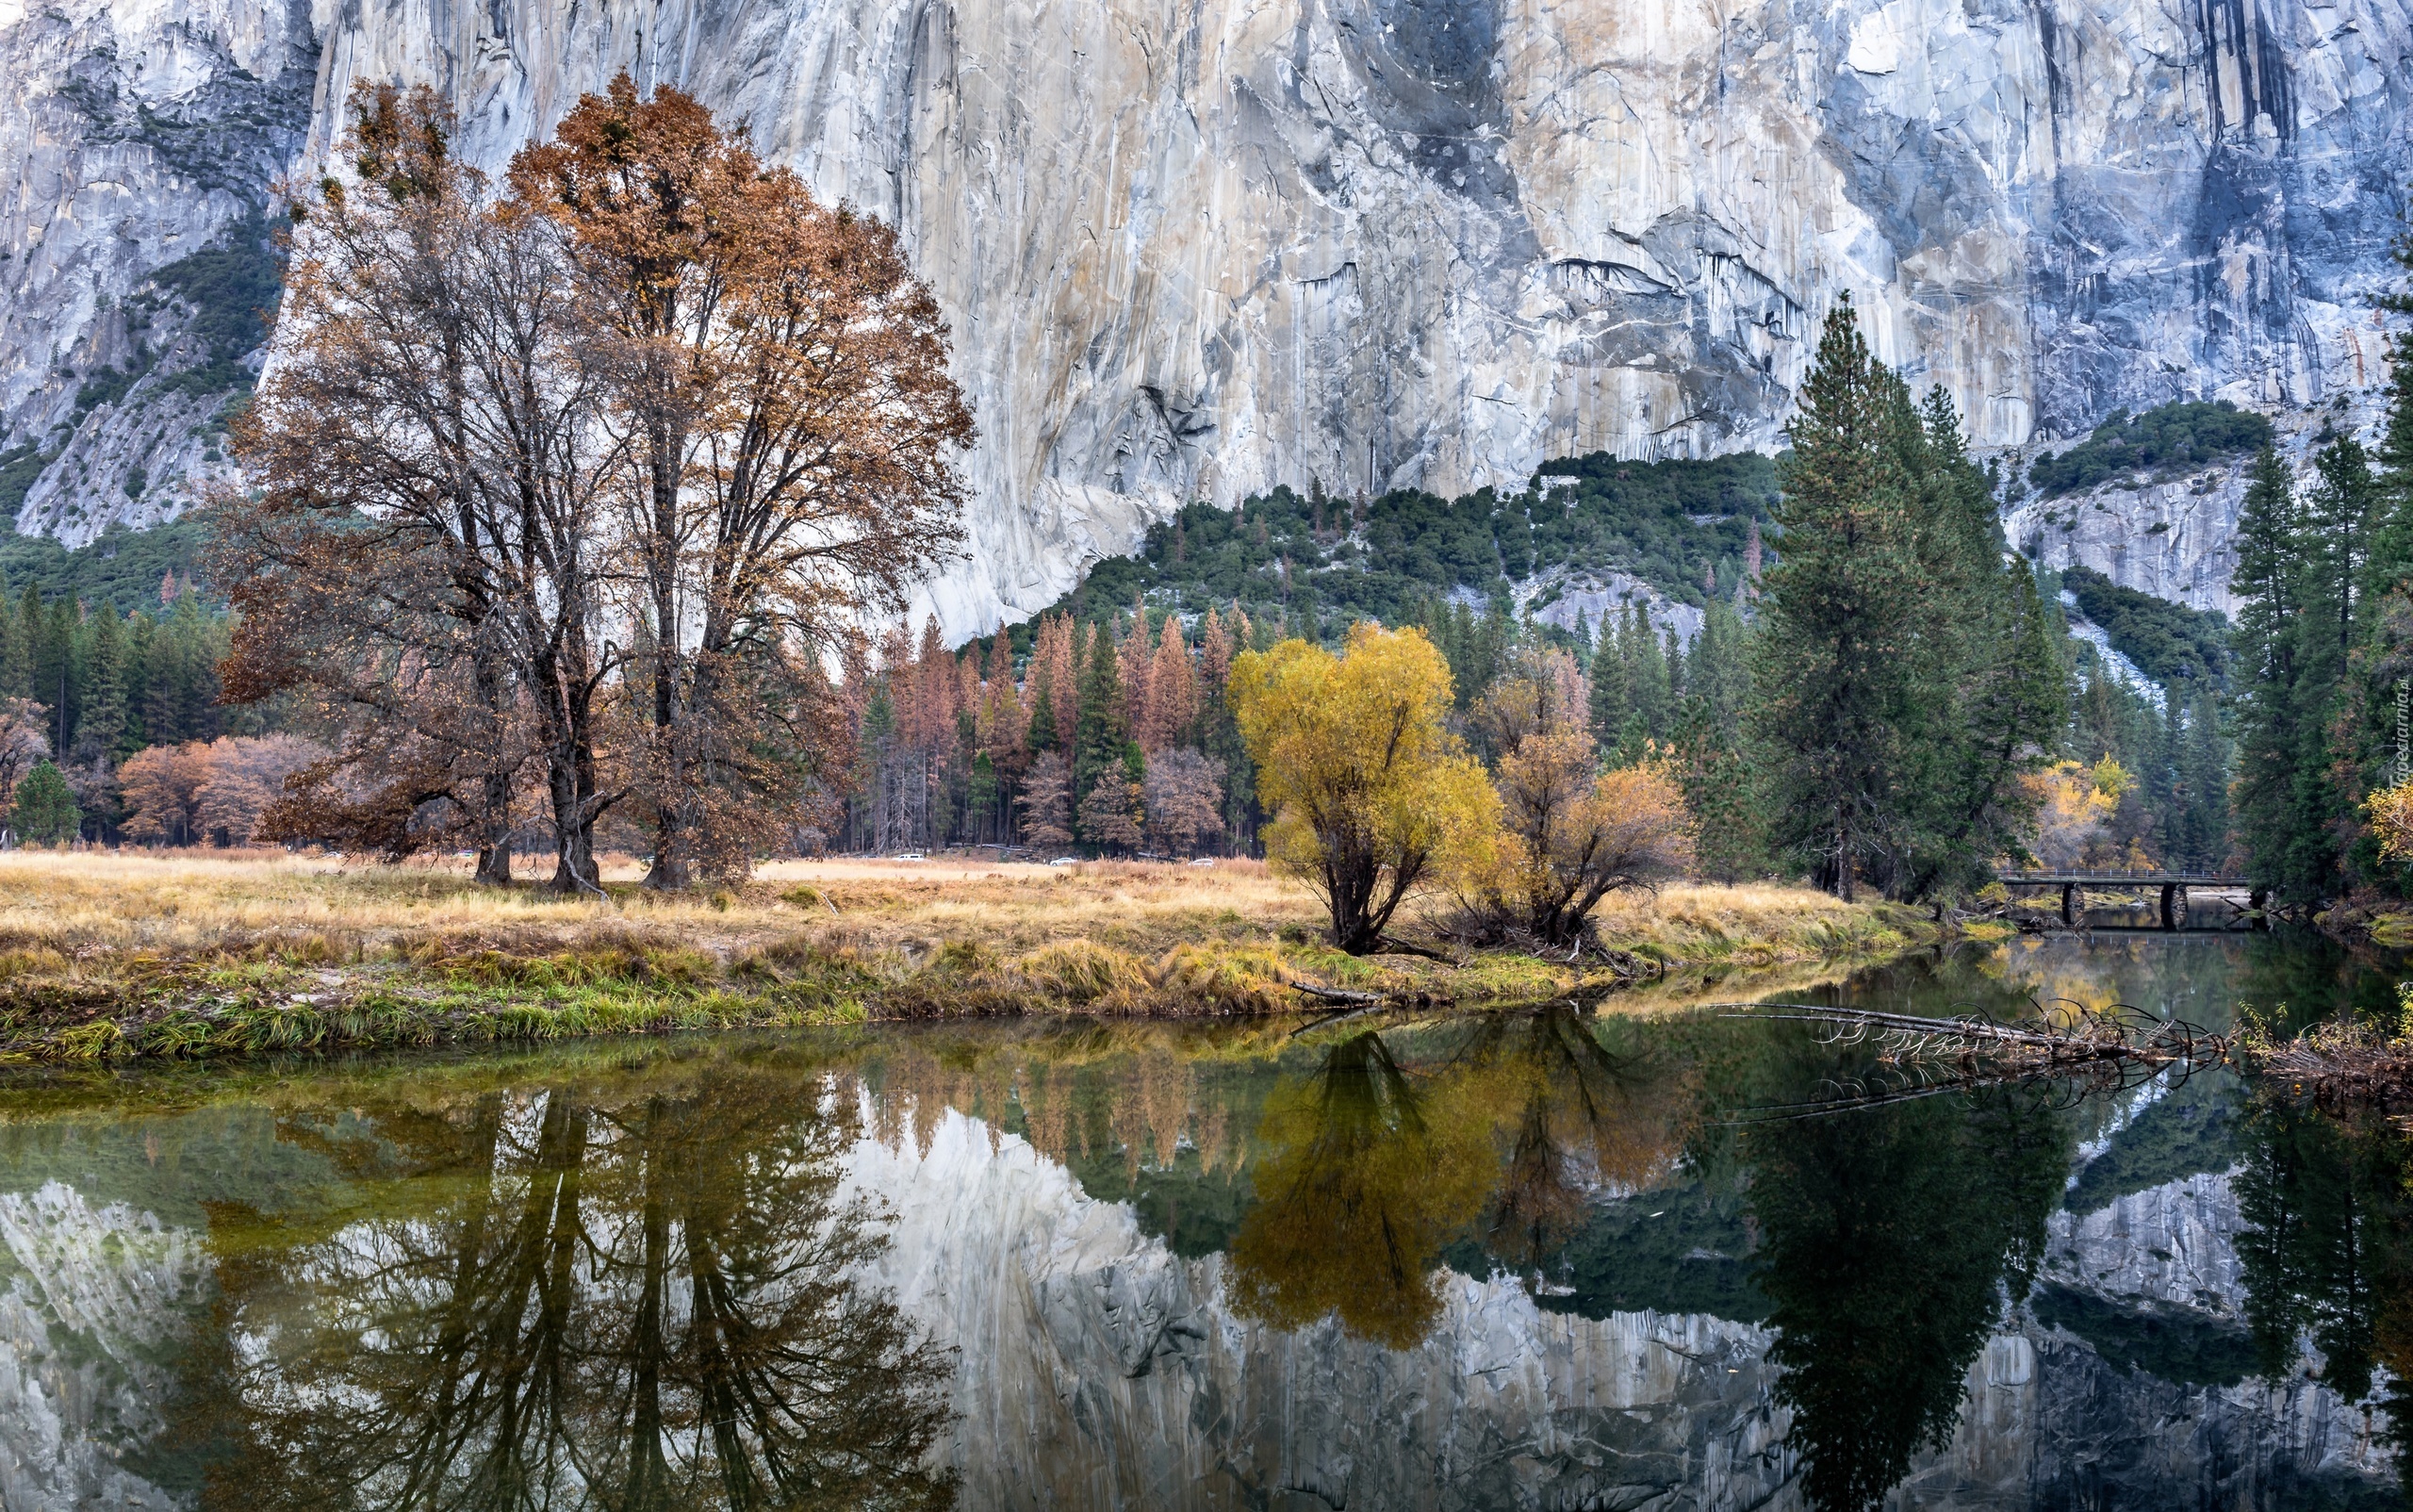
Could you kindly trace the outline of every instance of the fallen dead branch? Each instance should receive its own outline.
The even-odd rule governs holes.
[[[2238,1059],[2257,1078],[2332,1112],[2356,1108],[2378,1108],[2386,1111],[2413,1105],[2413,1039],[2387,1033],[2370,1024],[2328,1023],[2286,1041],[2273,1041],[2257,1027],[2241,1037]]]
[[[1807,1022],[1825,1027],[1825,1043],[1848,1045],[1875,1042],[1882,1063],[1904,1064],[1949,1060],[1967,1065],[1982,1062],[1995,1070],[2041,1071],[2107,1062],[2125,1062],[2156,1069],[2175,1065],[2206,1066],[2230,1059],[2232,1039],[2181,1020],[2164,1020],[2126,1004],[2096,1011],[2065,1001],[2067,1027],[2055,1024],[2044,1005],[2037,1005],[2045,1024],[2006,1023],[1977,1013],[1942,1018],[1804,1004],[1714,1004],[1729,1016]]]

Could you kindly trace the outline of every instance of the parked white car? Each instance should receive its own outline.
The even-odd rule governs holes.
[[[1058,858],[1047,863],[1052,866],[1065,866],[1076,864],[1079,858],[1068,856]]]

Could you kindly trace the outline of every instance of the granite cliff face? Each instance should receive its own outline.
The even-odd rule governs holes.
[[[48,463],[16,503],[15,527],[81,544],[113,522],[148,526],[183,511],[216,457],[211,425],[236,386],[230,374],[203,372],[211,355],[194,331],[195,304],[156,286],[157,271],[235,238],[268,206],[271,181],[287,170],[304,137],[320,59],[319,36],[304,0],[0,0],[0,77],[11,82],[0,117],[0,449],[30,447]]]
[[[931,593],[954,634],[1041,606],[1178,502],[1317,480],[1337,490],[1521,482],[1546,456],[1600,449],[1660,457],[1773,444],[1829,302],[1850,291],[1886,356],[1953,390],[1983,444],[2077,434],[2114,407],[2204,396],[2297,407],[2380,380],[2370,305],[2412,165],[2413,8],[2404,0],[2235,0],[2173,7],[2134,0],[1757,0],[1731,9],[1691,0],[1605,6],[1580,0],[772,0],[760,4],[372,1],[275,20],[142,0],[45,10],[0,0],[0,49],[34,102],[0,131],[11,247],[89,245],[79,276],[11,266],[0,394],[11,440],[32,440],[66,413],[65,353],[108,337],[101,295],[130,287],[168,244],[86,230],[104,198],[124,222],[199,236],[230,220],[281,154],[316,159],[355,79],[432,78],[458,104],[472,154],[494,164],[617,70],[692,90],[820,189],[895,220],[955,321],[959,373],[979,410],[970,553]],[[145,146],[107,152],[74,83],[96,70],[217,124],[263,116],[242,188],[219,191]],[[238,87],[288,102],[299,55],[316,58],[306,135],[271,107],[218,104]],[[215,83],[168,90],[145,60],[172,53]],[[79,477],[87,523],[118,497]],[[85,533],[61,508],[24,523]]]

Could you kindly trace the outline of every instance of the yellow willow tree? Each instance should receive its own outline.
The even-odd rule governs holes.
[[[603,94],[582,97],[550,142],[522,151],[509,172],[517,200],[563,229],[603,393],[602,416],[625,448],[614,486],[643,744],[636,781],[656,832],[648,886],[683,886],[699,871],[741,874],[782,809],[827,763],[839,722],[817,669],[840,635],[872,611],[891,611],[952,551],[963,493],[954,459],[973,440],[972,412],[946,370],[948,332],[930,291],[911,273],[892,229],[845,206],[823,206],[792,172],[768,166],[690,97],[665,87],[643,97],[625,73]]]
[[[1486,776],[1444,722],[1453,703],[1448,664],[1420,630],[1388,631],[1363,622],[1353,628],[1341,658],[1296,638],[1235,660],[1227,696],[1241,736],[1257,765],[1260,800],[1278,816],[1264,833],[1268,856],[1277,868],[1306,882],[1327,904],[1338,947],[1357,955],[1405,949],[1386,933],[1399,906],[1422,884],[1451,881],[1484,859],[1496,839],[1501,804]]]

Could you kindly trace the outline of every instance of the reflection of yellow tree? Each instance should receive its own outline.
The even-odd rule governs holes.
[[[370,1109],[353,1144],[398,1153],[405,1180],[380,1183],[394,1197],[309,1243],[254,1246],[221,1271],[230,1324],[241,1339],[224,1432],[246,1446],[213,1489],[265,1507],[409,1508],[929,1507],[951,1502],[952,1481],[930,1471],[926,1455],[945,1418],[942,1361],[884,1295],[856,1279],[886,1242],[868,1208],[842,1192],[838,1159],[857,1135],[850,1098],[799,1107],[792,1077],[742,1074],[699,1078],[674,1093],[615,1101],[562,1086],[533,1099],[486,1097],[463,1117]]]
[[[1230,1245],[1234,1299],[1240,1311],[1292,1329],[1334,1313],[1352,1333],[1393,1348],[1405,1348],[1421,1339],[1438,1313],[1439,1298],[1432,1272],[1440,1247],[1476,1212],[1496,1169],[1483,1123],[1425,1117],[1419,1097],[1378,1036],[1366,1032],[1335,1045],[1316,1076],[1272,1095],[1259,1133],[1270,1149],[1255,1175],[1257,1199]]]

